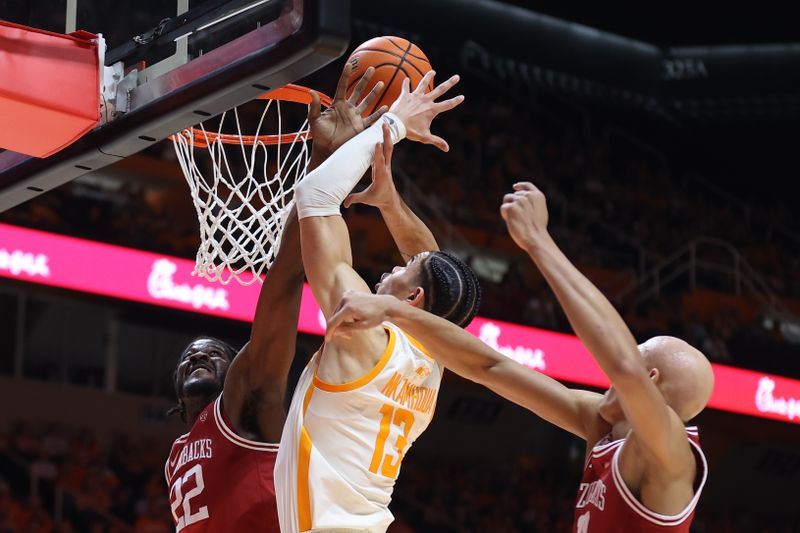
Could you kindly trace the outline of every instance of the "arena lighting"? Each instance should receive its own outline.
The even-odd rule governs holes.
[[[189,260],[0,224],[0,277],[67,289],[248,322],[253,316],[258,294],[258,287],[244,287],[235,282],[228,285],[212,284],[191,276],[194,263]],[[477,317],[468,330],[500,352],[528,367],[563,381],[604,388],[609,382],[579,340],[573,336],[515,324]],[[758,417],[800,424],[800,380],[714,364],[715,388],[709,406],[716,409]],[[298,330],[304,333],[323,335],[325,322],[307,284],[304,288]]]

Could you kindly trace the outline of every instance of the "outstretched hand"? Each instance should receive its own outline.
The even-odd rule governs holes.
[[[337,335],[348,337],[353,330],[367,329],[378,326],[388,318],[388,312],[392,305],[399,303],[396,297],[389,295],[376,295],[365,292],[347,291],[343,296],[338,306],[327,322],[325,341],[329,342]]]
[[[383,82],[378,82],[368,94],[362,99],[362,93],[374,74],[375,69],[370,67],[358,82],[349,98],[346,96],[348,82],[352,72],[352,65],[347,62],[341,75],[337,87],[335,95],[330,107],[322,111],[319,95],[315,91],[311,91],[311,102],[308,115],[309,123],[313,139],[313,148],[319,156],[327,157],[342,145],[375,122],[381,115],[387,111],[387,106],[383,106],[367,117],[363,119],[362,114],[374,101],[383,88]]]
[[[390,127],[385,123],[382,128],[383,136],[383,142],[376,145],[374,152],[372,168],[372,183],[363,191],[351,194],[344,200],[344,206],[349,208],[352,204],[360,203],[376,207],[380,209],[391,206],[399,197],[393,180],[391,162],[393,151]]]
[[[452,109],[464,102],[464,96],[460,95],[441,102],[435,101],[457,84],[460,79],[458,75],[453,76],[426,94],[425,88],[429,86],[435,75],[435,71],[428,71],[414,90],[410,91],[410,82],[408,78],[404,78],[400,95],[389,110],[403,121],[407,131],[407,136],[410,140],[433,145],[445,152],[449,151],[449,145],[444,139],[431,133],[430,128],[433,119],[441,113]]]
[[[510,236],[520,248],[527,250],[532,246],[538,243],[542,238],[550,236],[547,231],[548,214],[545,196],[539,189],[529,182],[520,182],[513,185],[514,192],[505,195],[500,210],[501,216],[506,222]]]

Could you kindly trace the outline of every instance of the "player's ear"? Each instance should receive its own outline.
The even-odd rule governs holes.
[[[660,379],[660,373],[658,369],[656,368],[651,368],[649,372],[649,378],[654,382],[652,383],[658,384]]]
[[[423,309],[423,305],[425,293],[424,289],[421,287],[416,287],[406,298],[406,302],[411,305],[418,308]]]

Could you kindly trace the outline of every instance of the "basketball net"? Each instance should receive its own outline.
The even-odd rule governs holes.
[[[308,142],[311,137],[307,117],[307,106],[310,102],[309,90],[299,86],[289,85],[259,97],[257,101],[263,106],[253,134],[243,135],[243,123],[258,115],[250,112],[255,103],[240,106],[171,137],[181,168],[189,186],[199,223],[201,241],[197,254],[193,275],[227,284],[234,279],[244,286],[260,280],[271,266],[277,253],[287,217],[293,204],[292,192],[296,183],[305,176],[310,157]],[[284,118],[281,113],[281,103],[305,104],[304,120],[298,129],[284,134]],[[232,118],[237,131],[228,135],[221,130]],[[277,133],[266,135],[261,133],[272,127],[274,123]],[[330,99],[320,94],[323,105],[330,106]]]

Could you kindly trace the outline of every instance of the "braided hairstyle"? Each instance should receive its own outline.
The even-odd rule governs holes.
[[[173,383],[174,389],[178,403],[167,411],[166,415],[170,416],[176,413],[180,414],[182,421],[187,423],[186,416],[186,411],[184,403],[181,397],[181,385],[177,380],[178,376],[177,372],[177,368],[182,360],[184,355],[191,346],[198,341],[204,340],[213,342],[219,345],[227,356],[231,363],[238,352],[232,345],[220,339],[205,335],[199,335],[190,341],[187,345],[181,352],[175,369],[173,373]]]
[[[421,267],[420,286],[425,290],[424,306],[425,310],[443,318],[463,328],[469,324],[477,313],[481,298],[481,291],[479,282],[476,275],[470,267],[453,254],[441,251],[430,252]]]

